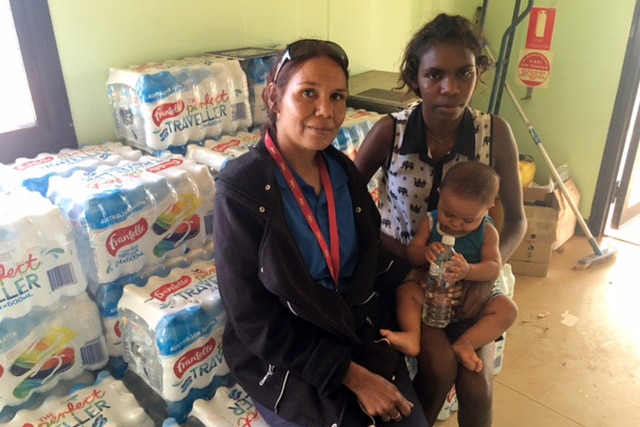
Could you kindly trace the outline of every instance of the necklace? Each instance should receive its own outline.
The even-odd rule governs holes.
[[[453,133],[448,136],[444,137],[445,138],[438,137],[433,134],[427,129],[426,131],[428,139],[430,139],[434,141],[437,145],[442,145],[449,141],[457,136],[458,132],[459,129],[456,129]]]

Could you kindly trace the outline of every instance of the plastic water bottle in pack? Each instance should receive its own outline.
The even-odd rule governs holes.
[[[198,107],[204,98],[204,94],[200,91],[200,84],[203,77],[202,72],[204,68],[201,63],[185,60],[180,60],[173,63],[174,67],[170,69],[182,85],[182,91],[181,95],[186,104],[187,114],[191,111],[198,111]],[[188,141],[202,141],[206,136],[206,122],[200,113],[197,112],[188,119],[184,119],[190,124],[189,128],[188,137]]]
[[[185,268],[198,261],[203,260],[209,261],[213,260],[213,241],[209,241],[202,247],[190,250],[185,254],[167,259],[159,265],[147,266],[140,272],[119,278],[112,282],[101,284],[89,282],[88,293],[98,306],[105,333],[109,358],[107,367],[112,375],[118,379],[122,379],[128,364],[124,360],[121,326],[118,314],[117,305],[122,296],[124,285],[144,286],[151,276],[166,277],[173,268]]]
[[[72,226],[81,261],[89,280],[99,283],[111,282],[119,277],[139,271],[146,265],[157,262],[157,258],[153,254],[153,244],[151,226],[154,219],[176,202],[177,196],[165,177],[144,171],[144,164],[150,156],[144,156],[137,162],[124,161],[115,166],[101,166],[92,172],[78,171],[68,177],[52,177],[47,197],[59,207]],[[159,160],[153,157],[152,165]]]
[[[112,282],[100,284],[89,282],[88,293],[98,308],[105,335],[108,357],[107,369],[116,379],[122,379],[127,366],[123,356],[122,336],[117,309],[117,305],[122,295],[124,286],[130,284],[138,286],[142,286],[147,282],[141,273],[135,273],[118,278]]]
[[[458,402],[456,389],[454,384],[446,396],[446,397],[442,407],[440,411],[437,416],[437,420],[443,421],[449,418],[452,414],[454,412],[458,410]]]
[[[164,258],[183,254],[190,249],[202,248],[208,241],[213,241],[212,220],[215,189],[213,178],[207,167],[203,165],[178,155],[173,155],[158,160],[156,164],[146,167],[145,171],[163,176],[176,194],[177,200],[166,209],[159,212],[151,226],[152,231],[156,238],[153,242],[153,256],[157,257],[159,264]]]
[[[151,68],[148,74],[141,75],[136,86],[137,95],[142,99],[141,110],[143,116],[148,118],[146,129],[145,144],[156,150],[164,149],[170,146],[178,146],[183,145],[189,140],[191,129],[184,120],[188,113],[183,95],[183,87],[169,69],[156,72]]]
[[[72,389],[76,388],[82,385],[92,385],[95,381],[95,377],[93,373],[85,369],[80,375],[68,380],[61,380],[51,389],[44,393],[32,393],[29,399],[17,406],[5,406],[0,412],[0,425],[13,425],[8,423],[12,421],[16,413],[21,410],[32,410],[40,407],[45,399],[51,396],[64,396],[69,393]]]
[[[186,422],[182,427],[221,427],[225,426],[232,427],[240,426],[263,427],[268,427],[268,425],[258,412],[250,396],[237,383],[229,387],[218,387],[213,398],[209,400],[198,399],[194,403]],[[169,418],[163,423],[162,427],[180,427],[174,418]]]
[[[13,421],[13,425],[30,426],[58,426],[145,427],[154,427],[154,422],[138,403],[132,393],[128,391],[123,382],[113,378],[108,372],[102,371],[98,375],[94,384],[87,386],[79,386],[64,396],[52,396],[46,399],[39,408],[19,411]]]
[[[86,291],[87,281],[81,264],[70,224],[62,215],[58,207],[36,192],[21,189],[8,194],[0,194],[0,320],[20,317],[27,314],[36,306],[55,305],[61,297],[77,295]]]
[[[76,149],[65,148],[54,154],[48,153],[41,153],[34,158],[18,158],[12,165],[0,165],[0,185],[3,191],[8,192],[20,187],[24,187],[30,190],[39,192],[44,197],[47,193],[49,179],[53,176],[68,176],[76,170],[85,170],[90,171],[103,164],[114,165],[124,159],[133,160],[139,159],[142,154],[139,150],[135,150],[118,142],[109,141],[100,144],[84,146]]]
[[[130,119],[133,125],[128,128],[121,129],[121,123],[116,122],[116,130],[120,130],[124,135],[118,133],[119,137],[124,137],[142,147],[148,147],[152,150],[162,150],[171,145],[181,145],[187,142],[188,136],[182,127],[182,117],[186,112],[185,103],[181,96],[182,86],[178,80],[167,69],[158,69],[151,66],[143,66],[129,69],[112,68],[109,72],[109,77],[107,82],[108,92],[111,96],[112,108],[127,111],[135,105],[143,122],[142,130],[136,132],[135,119]],[[116,100],[113,94],[119,94]],[[114,119],[117,117],[114,111]],[[129,98],[134,94],[134,98]]]
[[[211,74],[209,78],[202,81],[201,93],[206,93],[204,105],[207,118],[217,125],[217,127],[211,126],[207,127],[207,137],[216,137],[223,134],[232,134],[242,129],[247,129],[252,125],[251,106],[249,100],[249,90],[246,76],[238,60],[211,56],[204,56],[200,58]]]
[[[252,116],[252,126],[258,126],[268,122],[268,117],[267,106],[262,97],[264,91],[267,85],[267,78],[270,68],[266,58],[259,57],[247,60],[248,64],[246,68],[246,73],[248,81]]]
[[[354,151],[354,146],[352,137],[351,133],[349,129],[344,127],[341,127],[338,132],[336,139],[332,143],[333,146],[348,156]]]
[[[167,402],[138,375],[134,372],[130,370],[126,370],[122,379],[121,380],[127,388],[133,394],[140,405],[153,420],[155,425],[158,426],[162,424],[169,416]]]
[[[366,135],[371,128],[383,115],[375,112],[365,111],[367,110],[349,108],[348,110],[342,127],[348,129],[351,133],[351,138],[353,147],[349,149],[348,153],[351,158],[354,158],[360,146]]]
[[[206,139],[203,147],[194,146],[188,147],[187,153],[187,157],[206,165],[215,173],[220,172],[225,166],[227,162],[236,158],[248,152],[250,148],[255,147],[261,138],[261,134],[259,130],[255,130],[251,132],[241,131],[233,135],[224,135],[216,139]]]
[[[166,401],[169,415],[184,423],[195,399],[210,399],[218,387],[232,381],[229,369],[223,357],[221,343],[226,317],[219,295],[215,265],[213,261],[199,261],[186,268],[174,268],[167,277],[151,277],[144,287],[126,285],[118,305],[124,349],[124,358],[128,365],[128,369],[139,376]]]
[[[106,345],[97,308],[86,292],[73,297],[64,297],[55,305],[34,307],[29,314],[16,319],[7,318],[0,321],[0,364],[3,368],[3,374],[0,378],[0,412],[7,406],[17,406],[26,402],[33,393],[44,393],[54,388],[59,381],[72,379],[82,374],[84,370],[95,370],[104,367],[107,362]]]
[[[113,81],[107,84],[107,90],[115,128],[115,133],[117,137],[144,149],[148,148],[145,143],[145,120],[142,113],[140,100],[135,91],[135,88],[127,84]],[[116,69],[110,70],[110,79],[115,71]]]

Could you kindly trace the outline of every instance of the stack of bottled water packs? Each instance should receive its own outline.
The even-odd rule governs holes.
[[[174,60],[126,68],[110,68],[107,89],[115,125],[116,136],[139,148],[152,153],[177,147],[183,147],[190,141],[199,141],[225,134],[229,134],[252,127],[252,116],[247,78],[238,60],[206,55]]]
[[[69,224],[56,206],[36,192],[16,188],[10,193],[0,194],[0,422],[10,421],[18,410],[38,405],[48,395],[67,390],[73,382],[79,381],[86,372],[104,367],[107,362],[106,343],[97,307],[86,292],[87,282]]]
[[[222,354],[222,337],[226,316],[220,298],[214,261],[198,261],[185,268],[175,267],[166,277],[152,276],[144,286],[127,285],[118,304],[118,310],[124,348],[124,358],[128,365],[128,372],[134,372],[166,405],[168,415],[184,423],[196,399],[210,399],[219,386],[232,386],[234,382]],[[140,395],[143,407],[151,396],[143,391]],[[158,406],[158,398],[149,402],[149,407]]]
[[[171,267],[180,265],[184,266],[197,259],[211,259],[213,255],[213,237],[211,228],[214,190],[213,179],[207,167],[175,154],[159,157],[143,155],[136,161],[124,160],[115,165],[101,165],[92,171],[78,170],[68,176],[55,176],[50,179],[48,196],[61,210],[71,225],[80,254],[80,259],[88,278],[89,292],[98,305],[106,333],[110,370],[117,378],[121,378],[126,368],[123,358],[122,342],[117,317],[117,305],[125,285],[132,283],[141,287],[151,275],[167,274]]]
[[[181,427],[206,427],[237,426],[268,427],[267,423],[258,412],[250,396],[237,384],[230,387],[222,386],[217,389],[213,398],[209,400],[199,399],[195,401],[186,421]],[[163,421],[162,427],[178,427],[181,425],[174,418],[170,417]]]
[[[33,158],[19,158],[12,164],[0,164],[0,191],[7,193],[20,188],[25,188],[39,193],[46,197],[49,179],[54,176],[67,176],[78,170],[92,171],[100,165],[114,165],[123,160],[137,161],[141,156],[142,152],[119,142],[108,141],[101,144],[89,145],[74,149],[66,148],[56,153],[41,153]]]
[[[19,411],[12,421],[12,425],[21,426],[91,426],[136,427],[154,427],[155,423],[138,403],[133,395],[125,386],[123,382],[115,379],[106,371],[102,371],[97,376],[96,381],[89,384],[80,384],[70,389],[67,393],[60,395],[51,395],[37,408]]]

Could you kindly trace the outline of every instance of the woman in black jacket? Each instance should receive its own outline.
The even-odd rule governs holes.
[[[269,109],[269,119],[263,139],[255,149],[233,161],[217,176],[214,209],[214,230],[217,271],[220,290],[228,319],[223,341],[225,358],[238,382],[252,397],[261,415],[273,426],[346,426],[397,425],[423,427],[427,425],[408,376],[403,358],[380,337],[381,317],[379,301],[373,285],[378,269],[378,258],[380,217],[363,180],[351,161],[331,145],[345,117],[348,92],[348,60],[344,51],[335,43],[317,40],[300,40],[289,45],[270,74],[264,96]]]

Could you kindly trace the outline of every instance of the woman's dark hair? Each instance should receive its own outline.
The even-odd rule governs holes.
[[[459,15],[439,14],[431,21],[426,24],[418,31],[414,35],[406,47],[400,69],[400,88],[407,86],[419,97],[421,96],[416,83],[420,61],[425,52],[435,45],[446,43],[459,45],[470,50],[474,54],[480,75],[490,67],[489,58],[481,53],[483,48],[480,35],[468,19]]]
[[[311,59],[321,57],[326,57],[333,60],[340,66],[344,73],[347,80],[349,79],[348,64],[348,57],[342,48],[334,42],[314,39],[302,39],[289,44],[277,57],[272,68],[268,74],[267,79],[267,83],[273,83],[277,88],[279,93],[283,92],[293,74],[295,74],[304,63]],[[276,119],[277,115],[269,105],[267,98],[267,91],[263,91],[263,100],[268,107],[268,121],[262,128],[263,133],[268,130],[272,135],[276,135]]]

